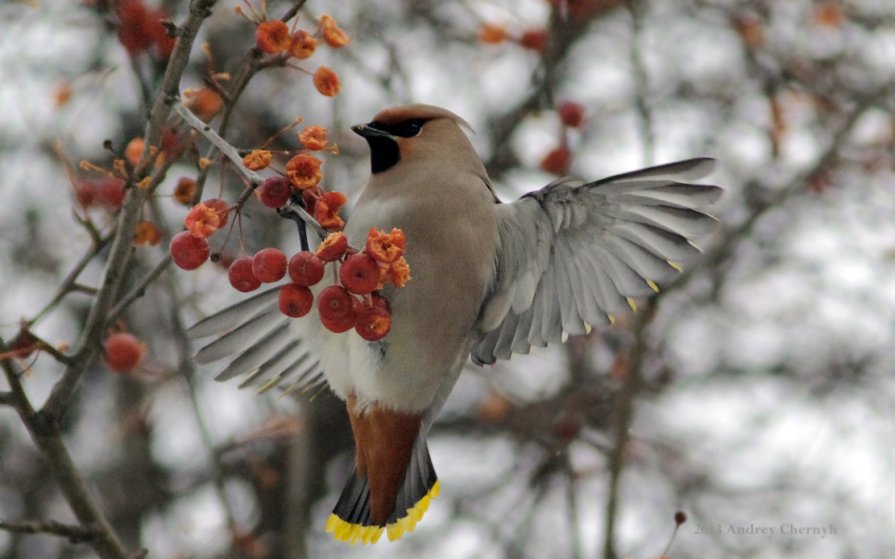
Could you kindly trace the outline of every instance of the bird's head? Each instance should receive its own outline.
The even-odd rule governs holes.
[[[444,158],[474,154],[474,150],[460,127],[470,127],[463,119],[446,109],[424,104],[413,104],[387,109],[379,113],[369,123],[352,126],[352,130],[366,139],[371,150],[371,170],[373,174],[384,172],[394,167],[400,162],[424,161],[428,158]]]

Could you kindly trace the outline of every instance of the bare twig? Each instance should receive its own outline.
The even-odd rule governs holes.
[[[171,262],[171,255],[167,252],[164,257],[145,275],[135,287],[118,301],[114,307],[109,311],[107,321],[111,322],[115,320],[135,301],[144,295],[148,286],[154,281],[167,269]]]
[[[16,523],[0,520],[0,530],[22,534],[47,534],[54,535],[66,538],[73,543],[78,543],[90,541],[98,537],[100,533],[98,530],[75,525],[66,524],[54,521],[40,521],[22,522]]]
[[[630,50],[631,64],[636,84],[636,94],[634,99],[636,111],[638,115],[638,123],[643,144],[644,164],[651,166],[654,162],[655,138],[652,113],[648,103],[649,92],[648,87],[648,78],[644,62],[641,42],[642,38],[642,10],[646,7],[639,3],[632,0],[627,0],[626,5],[631,17],[631,33]]]

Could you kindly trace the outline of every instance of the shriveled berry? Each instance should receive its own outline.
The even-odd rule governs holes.
[[[546,49],[548,41],[548,35],[545,29],[534,29],[523,32],[519,39],[519,44],[523,47],[527,49],[543,52]]]
[[[386,307],[373,303],[368,304],[365,302],[359,306],[355,312],[355,330],[362,338],[368,341],[376,341],[381,339],[389,333],[391,326],[391,316]]]
[[[265,179],[259,188],[259,200],[266,206],[272,208],[279,208],[286,204],[290,197],[293,191],[292,183],[287,178],[280,176],[273,176]]]
[[[142,360],[146,351],[145,345],[137,338],[131,334],[118,332],[108,336],[104,342],[104,356],[106,363],[112,370],[123,373],[129,372],[136,368]]]
[[[287,316],[295,318],[305,316],[309,312],[313,305],[313,295],[308,287],[293,283],[284,285],[280,290],[278,300],[279,308],[281,312]]]
[[[278,281],[284,277],[287,267],[287,260],[285,254],[277,248],[266,248],[256,253],[253,258],[252,266],[252,270],[256,278],[265,283],[272,283]]]
[[[219,218],[219,223],[218,227],[222,228],[228,223],[230,206],[227,202],[219,198],[210,198],[212,199],[207,199],[202,202],[205,206],[209,207],[215,210]]]
[[[558,113],[563,124],[568,127],[577,128],[583,124],[585,111],[584,106],[579,103],[572,101],[563,101],[558,108]]]
[[[179,267],[185,270],[192,270],[198,268],[208,259],[210,252],[210,248],[207,239],[195,237],[188,231],[183,231],[173,237],[169,245],[169,251],[175,264]]]
[[[318,296],[318,308],[321,318],[332,320],[339,320],[353,315],[353,303],[354,299],[344,287],[336,285],[332,285],[322,290]]]
[[[233,261],[228,270],[228,278],[231,285],[237,290],[241,292],[250,292],[260,287],[261,281],[254,275],[253,268],[253,258],[248,256],[243,256]]]
[[[335,232],[326,236],[317,249],[316,254],[319,257],[325,262],[335,261],[342,257],[345,253],[348,247],[348,240],[344,233],[340,232]]]
[[[339,273],[340,280],[344,287],[354,294],[363,295],[371,292],[376,289],[381,277],[378,263],[374,258],[365,253],[357,253],[347,258],[340,268]]]
[[[301,251],[292,256],[288,264],[288,271],[290,278],[294,283],[305,286],[311,286],[316,284],[323,278],[325,267],[325,263],[316,255],[309,251]]]

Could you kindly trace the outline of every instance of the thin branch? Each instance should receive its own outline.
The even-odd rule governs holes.
[[[87,542],[95,539],[101,534],[98,530],[90,528],[86,528],[76,525],[66,524],[54,521],[37,521],[14,523],[0,520],[0,530],[4,530],[9,532],[23,534],[46,534],[58,536],[66,538],[73,543],[78,543]]]
[[[629,353],[629,366],[621,389],[617,396],[616,419],[612,429],[614,442],[609,459],[610,476],[604,515],[605,520],[603,554],[603,559],[617,559],[614,539],[615,529],[619,506],[620,483],[625,463],[625,458],[630,437],[629,432],[635,413],[635,401],[643,385],[643,369],[644,359],[648,351],[647,344],[647,331],[654,315],[655,298],[646,305],[642,312],[635,316],[632,332],[635,338]]]
[[[108,313],[107,321],[112,322],[116,320],[132,303],[145,294],[147,287],[159,277],[168,267],[172,260],[170,254],[166,252],[165,256],[155,265],[145,277],[124,296],[118,302]]]
[[[95,354],[107,322],[107,315],[117,296],[132,252],[132,238],[140,216],[140,209],[153,190],[131,187],[126,197],[124,207],[120,214],[99,292],[94,300],[80,337],[74,349],[72,361],[54,387],[42,410],[56,421],[62,416],[88,364]],[[153,104],[146,130],[146,150],[159,145],[164,125],[171,111],[171,99],[176,97],[181,78],[187,66],[191,47],[201,25],[211,13],[210,8],[215,4],[215,0],[193,0],[190,7],[190,14],[185,24],[181,27],[159,91]],[[138,175],[144,172],[152,159],[144,154],[143,161],[135,171]]]
[[[638,115],[638,123],[643,144],[644,165],[654,165],[655,151],[655,135],[652,112],[648,103],[648,78],[643,57],[642,36],[642,11],[645,7],[640,3],[628,0],[626,5],[631,17],[631,38],[630,53],[632,69],[636,85],[635,108]]]

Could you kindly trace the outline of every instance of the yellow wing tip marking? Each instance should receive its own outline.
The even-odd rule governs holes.
[[[626,299],[629,306],[632,310],[632,311],[636,313],[638,309],[637,303],[633,298],[629,297],[626,298]]]
[[[607,317],[611,325],[614,325],[616,322],[616,316],[613,314],[607,314]]]
[[[420,499],[414,506],[407,510],[407,514],[393,523],[387,526],[388,540],[394,541],[400,538],[405,534],[414,530],[416,525],[421,519],[431,504],[431,500],[437,497],[440,491],[439,481],[436,480],[432,487],[423,498]]]
[[[656,293],[660,293],[660,289],[659,287],[655,282],[651,280],[647,280],[647,283],[652,290]]]
[[[377,542],[384,530],[384,527],[375,525],[365,526],[348,522],[340,518],[336,514],[331,514],[328,519],[326,525],[326,532],[333,534],[334,539],[354,545],[359,542],[365,544]]]
[[[676,263],[676,262],[668,260],[667,263],[673,268],[679,272],[683,272],[683,269],[680,264]]]

